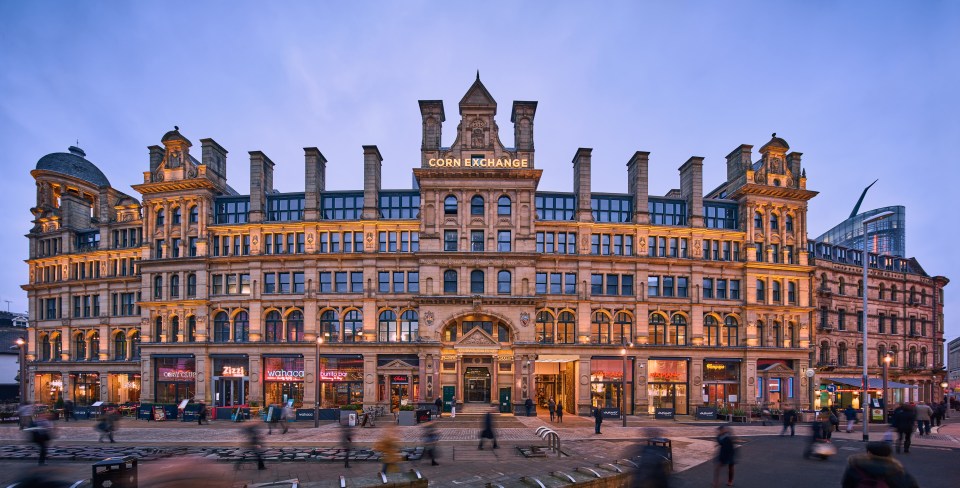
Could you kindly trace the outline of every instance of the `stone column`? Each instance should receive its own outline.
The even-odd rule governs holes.
[[[492,399],[491,403],[496,403],[498,406],[499,411],[499,391],[498,384],[499,386],[498,375],[498,357],[497,353],[492,355],[491,378],[491,393]]]

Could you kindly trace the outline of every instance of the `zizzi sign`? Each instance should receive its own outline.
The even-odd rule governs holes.
[[[221,372],[221,376],[240,377],[246,376],[245,368],[241,366],[224,366]]]
[[[529,168],[528,159],[504,159],[500,158],[494,159],[479,158],[469,159],[461,159],[457,158],[451,159],[438,159],[432,158],[428,160],[428,167],[453,167],[457,168],[462,167],[497,168]]]
[[[267,371],[265,377],[265,381],[303,381],[304,375],[304,370],[273,370],[271,371]]]

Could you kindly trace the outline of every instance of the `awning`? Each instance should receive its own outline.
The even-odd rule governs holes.
[[[857,378],[827,378],[826,380],[831,382],[855,387],[859,388],[862,387],[862,380]],[[869,389],[879,389],[883,388],[883,383],[882,379],[876,378],[868,378],[868,385]],[[887,385],[888,388],[918,388],[918,385],[911,385],[888,380]]]

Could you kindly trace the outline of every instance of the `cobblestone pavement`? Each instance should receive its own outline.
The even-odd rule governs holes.
[[[476,447],[480,417],[459,416],[435,421],[440,438],[440,467],[415,458],[403,463],[403,472],[415,467],[436,486],[485,486],[489,481],[512,485],[523,474],[547,476],[553,471],[571,472],[580,467],[596,467],[628,456],[640,439],[657,432],[673,441],[675,471],[683,471],[710,460],[714,454],[714,430],[718,423],[669,421],[629,418],[629,427],[622,427],[620,421],[604,421],[601,435],[594,435],[592,420],[567,416],[563,424],[552,424],[545,418],[504,416],[498,419],[498,437],[501,449],[478,451]],[[90,463],[72,461],[76,459],[101,459],[112,455],[132,453],[148,460],[173,456],[166,461],[147,461],[140,466],[146,477],[169,468],[168,462],[210,463],[214,460],[232,461],[243,452],[237,448],[243,437],[238,424],[224,422],[201,426],[178,422],[160,423],[126,420],[117,434],[117,445],[98,444],[92,421],[58,423],[58,437],[52,442],[51,461],[65,476],[75,480],[90,477]],[[268,470],[260,471],[248,467],[239,471],[227,469],[222,476],[233,483],[262,482],[297,479],[309,486],[331,486],[342,474],[352,479],[373,481],[379,468],[378,455],[368,449],[388,430],[382,419],[375,428],[354,428],[354,441],[358,448],[366,448],[363,462],[358,459],[349,470],[342,467],[336,447],[340,438],[340,427],[335,423],[326,423],[315,429],[311,423],[295,423],[287,434],[263,435],[268,452]],[[0,427],[0,459],[0,486],[5,486],[28,468],[37,454],[14,424]],[[539,426],[551,426],[560,436],[565,457],[523,458],[515,447],[544,444],[534,433]],[[960,424],[947,424],[932,436],[914,437],[915,445],[946,448],[960,448]],[[748,443],[751,437],[779,435],[780,425],[734,425],[734,433]],[[423,426],[390,428],[402,445],[413,448],[420,444]],[[861,440],[860,431],[852,433],[834,433],[835,440]],[[885,426],[871,426],[871,436],[882,437]],[[810,428],[798,425],[797,436],[806,436]],[[220,469],[227,463],[213,463]]]

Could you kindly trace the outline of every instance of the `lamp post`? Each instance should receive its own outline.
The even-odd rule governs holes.
[[[622,426],[627,427],[626,408],[626,383],[627,361],[626,349],[627,345],[625,337],[622,337],[622,347],[621,351],[622,359],[622,374],[621,403],[621,408]]]
[[[18,337],[15,342],[18,349],[19,373],[19,379],[20,401],[21,404],[26,403],[26,391],[24,361],[25,363],[25,349],[26,343],[24,339],[20,337]]]
[[[319,428],[319,414],[321,394],[321,389],[322,385],[320,375],[320,367],[319,363],[320,351],[320,347],[323,342],[323,337],[318,335],[316,342],[316,369],[315,392],[315,410],[314,414],[315,424],[315,428]]]
[[[949,411],[949,405],[947,401],[947,388],[949,387],[949,383],[947,381],[943,381],[940,385],[942,390],[943,396],[943,400],[944,404],[946,407],[944,411],[944,418],[947,418],[945,413]]]
[[[883,358],[883,385],[882,398],[884,410],[884,420],[886,421],[887,410],[889,403],[890,398],[888,396],[888,367],[892,360],[892,358],[888,352]]]
[[[868,337],[868,274],[869,252],[869,224],[882,220],[894,214],[892,211],[884,211],[863,220],[863,246],[862,263],[863,267],[862,286],[862,335],[863,351],[867,351]],[[863,367],[862,376],[862,395],[861,395],[863,414],[863,442],[869,442],[869,424],[870,420],[869,411],[868,364],[865,356],[862,361]]]

